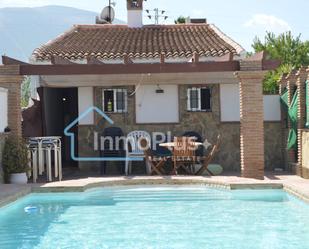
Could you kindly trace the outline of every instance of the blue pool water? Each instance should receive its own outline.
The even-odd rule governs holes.
[[[210,189],[203,186],[152,186],[150,187],[124,187],[95,189],[84,193],[46,194],[34,194],[26,197],[6,207],[0,209],[0,249],[13,249],[17,248],[26,249],[101,249],[108,248],[131,249],[146,249],[155,248],[174,249],[178,248],[191,249],[203,248],[216,249],[309,249],[309,206],[279,190],[267,190],[233,191]]]

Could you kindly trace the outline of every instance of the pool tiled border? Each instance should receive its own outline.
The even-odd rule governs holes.
[[[22,186],[12,185],[0,185],[0,207],[4,206],[19,199],[31,193],[72,192],[83,192],[89,189],[101,187],[116,186],[149,185],[183,185],[198,184],[214,188],[233,190],[246,189],[281,189],[306,202],[309,203],[309,181],[293,176],[287,176],[284,178],[277,180],[269,180],[262,181],[231,176],[213,177],[184,177],[179,176],[175,177],[128,177],[92,178],[88,178],[58,182],[43,184],[30,184]]]

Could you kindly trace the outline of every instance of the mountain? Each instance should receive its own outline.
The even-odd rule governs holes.
[[[25,61],[28,61],[34,49],[59,35],[70,28],[75,24],[94,24],[97,13],[69,7],[59,6],[44,6],[46,7],[26,8],[0,8],[0,55],[6,54],[8,56]],[[124,22],[115,19],[114,23],[119,24],[123,24]]]

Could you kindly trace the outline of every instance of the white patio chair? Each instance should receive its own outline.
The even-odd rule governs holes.
[[[29,166],[28,177],[29,179],[32,175],[33,181],[33,183],[35,183],[37,182],[38,174],[38,149],[36,147],[28,145],[28,157],[29,161],[28,166]]]
[[[54,174],[55,178],[58,178],[60,182],[62,179],[62,170],[61,147],[61,141],[59,137],[41,137],[39,138],[30,138],[28,146],[28,156],[30,160],[29,165],[32,170],[31,175],[29,171],[29,178],[32,174],[34,184],[36,183],[38,176],[43,174],[46,170],[47,181],[50,182],[53,180],[52,167],[52,153],[54,153]]]
[[[62,179],[62,173],[61,144],[61,140],[58,138],[48,137],[42,140],[42,148],[45,155],[45,159],[44,163],[46,164],[47,174],[47,179],[50,183],[52,180],[52,166],[51,162],[52,152],[54,153],[54,174],[55,178],[59,177],[59,181],[63,180]]]
[[[150,145],[151,139],[151,137],[149,133],[145,131],[132,131],[134,132],[130,132],[127,136],[126,145],[126,155],[125,174],[127,175],[131,174],[132,168],[132,158],[145,158],[144,151],[141,147],[140,143],[143,138],[147,140]],[[147,164],[146,165],[146,169],[148,175],[150,170],[149,168]]]

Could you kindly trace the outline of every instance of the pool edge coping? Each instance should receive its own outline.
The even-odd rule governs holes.
[[[34,193],[32,187],[29,186],[29,187],[20,190],[16,192],[1,199],[0,200],[0,208],[4,207],[19,200],[20,199],[32,193]]]
[[[118,179],[120,180],[105,181],[101,181],[92,183],[88,183],[84,185],[80,186],[27,186],[27,188],[21,190],[0,200],[0,208],[4,207],[32,193],[56,193],[79,192],[84,192],[90,189],[105,187],[129,186],[146,185],[172,185],[204,185],[204,186],[216,189],[235,190],[260,190],[281,189],[291,195],[309,204],[309,196],[301,191],[297,187],[282,183],[230,183],[226,182],[209,180],[205,179],[197,179],[195,180],[189,179],[124,179]]]

